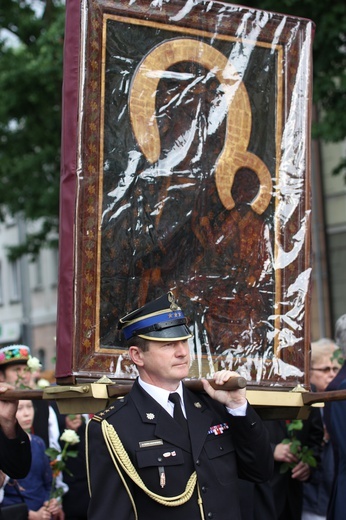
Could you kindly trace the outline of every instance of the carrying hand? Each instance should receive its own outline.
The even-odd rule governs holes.
[[[242,406],[247,403],[246,396],[246,389],[244,388],[226,391],[222,390],[215,390],[209,383],[206,379],[202,379],[203,388],[208,395],[212,398],[218,401],[223,404],[230,409],[234,409]],[[228,381],[231,377],[239,377],[238,373],[228,370],[222,370],[215,373],[213,378],[216,384],[221,386]]]
[[[16,426],[17,422],[16,418],[16,414],[18,406],[18,401],[10,401],[1,400],[1,394],[5,393],[8,390],[14,390],[14,387],[4,382],[0,382],[0,424],[1,428],[6,436],[11,439],[16,438]]]

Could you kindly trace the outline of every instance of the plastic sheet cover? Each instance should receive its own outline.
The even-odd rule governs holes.
[[[289,387],[306,383],[307,353],[309,338],[310,243],[310,144],[311,52],[314,24],[310,21],[221,2],[191,0],[115,1],[97,0],[67,3],[64,72],[64,102],[61,207],[61,239],[57,377],[134,378],[137,372],[130,363],[116,325],[122,315],[171,290],[188,317],[191,330],[191,377],[209,376],[221,367],[236,370],[252,385]]]

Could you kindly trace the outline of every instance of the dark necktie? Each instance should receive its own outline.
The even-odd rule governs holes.
[[[184,431],[184,432],[188,434],[188,426],[187,421],[183,413],[181,406],[180,395],[177,393],[171,393],[169,396],[169,400],[174,403],[174,408],[173,415],[174,419],[178,422]]]

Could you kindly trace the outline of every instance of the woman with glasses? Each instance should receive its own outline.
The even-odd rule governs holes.
[[[335,355],[338,348],[334,341],[330,339],[324,338],[311,344],[311,359],[310,378],[310,382],[314,390],[319,392],[324,391],[340,369],[340,365]]]
[[[303,509],[302,520],[326,520],[328,504],[331,493],[334,471],[334,460],[332,447],[329,441],[329,436],[323,420],[324,427],[324,432],[323,445],[321,455],[321,463],[312,475],[311,479],[303,484]],[[312,390],[319,392],[325,391],[328,386],[340,369],[340,366],[335,356],[338,346],[330,339],[324,338],[311,344],[310,381]],[[323,407],[321,409],[322,419],[323,419]]]

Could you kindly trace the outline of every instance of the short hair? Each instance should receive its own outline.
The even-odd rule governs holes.
[[[345,314],[341,316],[340,316],[336,322],[335,327],[335,340],[337,344],[340,348],[342,350],[343,356],[346,360],[346,314]]]
[[[142,350],[144,352],[148,351],[149,349],[149,341],[145,339],[138,336],[134,336],[127,341],[125,345],[128,350],[131,346],[136,346]]]
[[[338,348],[337,344],[333,340],[329,338],[322,338],[317,341],[311,343],[311,365],[313,366],[317,363],[324,357],[328,355],[330,356],[330,359],[332,359],[334,353]]]

